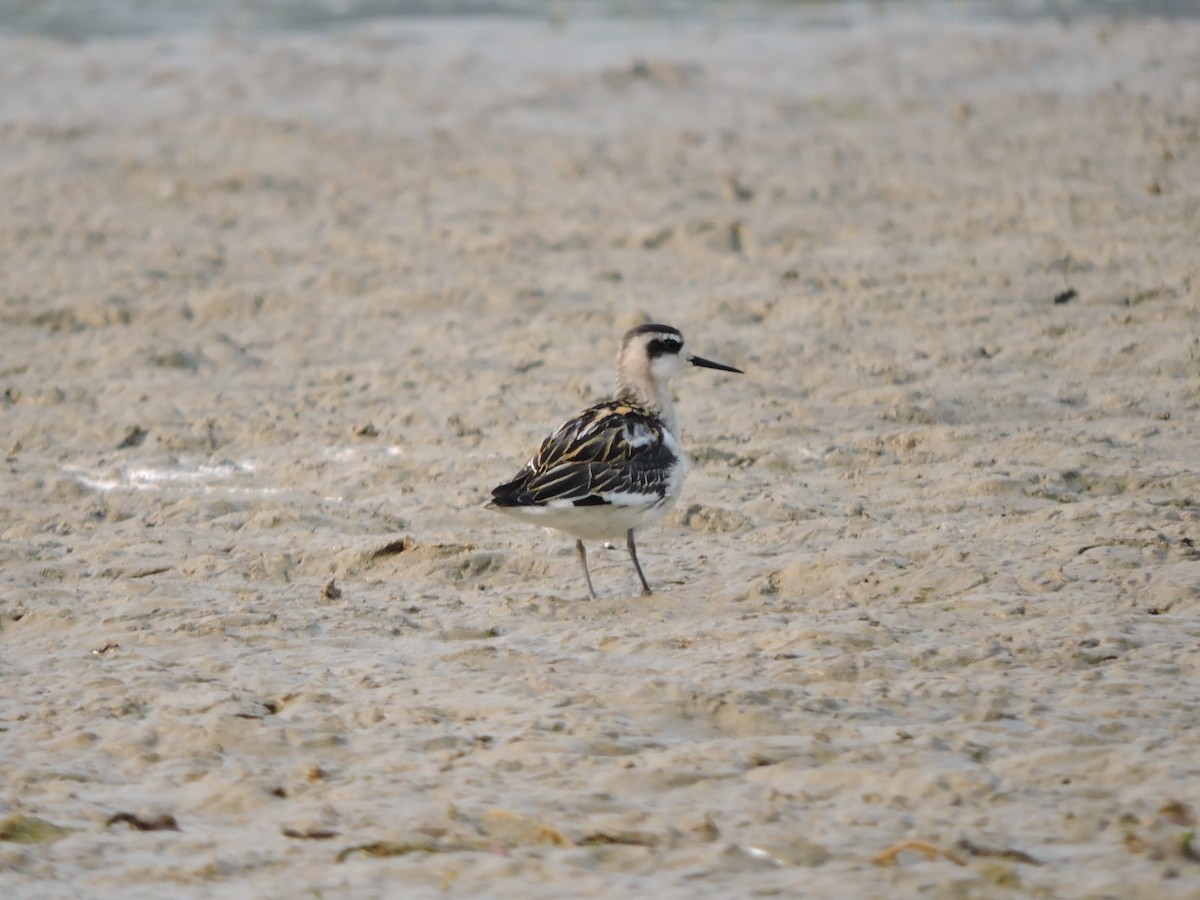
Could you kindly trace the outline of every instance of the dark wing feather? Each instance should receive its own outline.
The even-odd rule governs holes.
[[[649,411],[626,402],[610,401],[593,407],[567,422],[545,440],[515,480],[493,489],[493,503],[502,506],[544,505],[553,501],[570,501],[577,505],[606,504],[605,495],[618,492],[653,493],[664,496],[669,471],[676,458],[665,442],[661,422]]]

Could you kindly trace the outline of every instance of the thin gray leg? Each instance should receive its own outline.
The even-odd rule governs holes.
[[[589,597],[593,600],[597,599],[596,595],[594,591],[588,568],[585,548],[582,539],[577,539],[576,545],[576,549],[582,565],[587,585]]]
[[[627,533],[627,547],[632,560],[643,587],[643,594],[648,595],[653,593],[642,570],[637,556],[633,529],[629,529]]]

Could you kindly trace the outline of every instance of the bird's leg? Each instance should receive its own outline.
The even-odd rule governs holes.
[[[585,548],[582,539],[577,539],[576,545],[576,549],[583,568],[584,573],[590,599],[595,600],[598,598],[594,591],[588,568]]]
[[[637,556],[633,529],[627,530],[627,547],[631,558],[643,587],[643,595],[649,595],[653,593],[642,570]]]

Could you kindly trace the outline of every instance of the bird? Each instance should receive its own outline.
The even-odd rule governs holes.
[[[687,466],[681,443],[680,427],[668,382],[685,364],[739,374],[743,370],[691,354],[679,329],[665,324],[642,324],[624,333],[617,359],[615,395],[571,417],[543,441],[516,477],[494,488],[487,507],[514,518],[554,529],[576,538],[576,551],[583,568],[589,599],[597,600],[587,562],[584,540],[614,541],[623,538],[645,595],[653,593],[637,557],[635,533],[659,521],[679,498]]]

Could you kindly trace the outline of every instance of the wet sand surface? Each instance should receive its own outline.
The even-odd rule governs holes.
[[[964,23],[889,13],[838,26],[788,19],[697,23],[457,21],[367,25],[331,34],[6,41],[0,51],[0,422],[0,680],[0,889],[7,896],[450,896],[1195,897],[1200,891],[1200,727],[1200,425],[1200,23],[1167,21]],[[743,377],[695,370],[675,382],[692,469],[678,508],[638,544],[655,595],[642,598],[622,547],[590,552],[599,601],[587,602],[571,539],[514,523],[481,508],[554,425],[608,391],[621,331],[648,318],[681,327],[695,352],[745,369]]]

